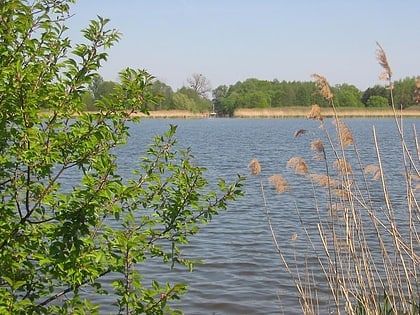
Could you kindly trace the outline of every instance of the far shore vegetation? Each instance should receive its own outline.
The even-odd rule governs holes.
[[[306,118],[311,106],[302,106],[300,107],[267,108],[267,109],[248,108],[238,109],[233,113],[232,118]],[[186,110],[158,110],[156,111],[150,111],[149,114],[139,113],[134,113],[131,115],[143,118],[186,118],[190,119],[199,118],[207,118],[212,117],[210,112],[194,112]],[[337,109],[337,111],[341,117],[350,118],[355,117],[377,118],[394,117],[395,113],[392,109],[376,108],[377,109],[359,108],[343,108],[341,109]],[[420,117],[420,106],[399,111],[399,114],[404,117]],[[324,117],[333,117],[334,113],[332,108],[323,108],[323,113]],[[214,116],[217,117],[230,117],[228,116]]]
[[[305,117],[308,108],[315,104],[319,105],[327,117],[334,115],[327,101],[317,93],[316,81],[307,81],[263,80],[252,78],[237,82],[231,85],[222,85],[212,89],[210,81],[203,75],[195,73],[187,80],[188,84],[175,91],[169,86],[155,78],[146,93],[154,96],[156,100],[148,105],[149,117],[155,118],[188,118],[217,117],[236,117],[240,118],[261,117],[273,117],[277,118],[290,117]],[[377,85],[361,90],[352,84],[344,83],[330,87],[335,99],[335,105],[339,114],[345,117],[386,117],[394,115],[388,90],[385,86]],[[407,77],[393,83],[393,102],[403,116],[420,116],[420,111],[418,107],[420,98],[420,77]],[[115,90],[119,88],[122,84],[111,81],[104,81],[102,77],[98,75],[92,82],[81,97],[87,111],[98,111],[97,104],[105,99],[112,102],[112,96]]]
[[[130,113],[131,116],[143,118],[162,119],[170,118],[174,119],[193,119],[230,117],[233,118],[306,118],[311,106],[301,106],[299,107],[293,107],[271,108],[262,109],[256,108],[243,108],[235,110],[231,116],[211,115],[211,112],[195,112],[187,110],[158,110],[150,111],[147,113],[138,112]],[[382,108],[342,108],[336,110],[340,117],[347,118],[379,118],[394,117],[395,113],[392,109]],[[414,106],[410,108],[398,111],[398,114],[403,117],[411,117],[415,118],[420,117],[420,106]],[[323,108],[323,116],[329,118],[334,116],[334,112],[332,108]],[[42,114],[48,116],[51,112],[43,110]],[[88,111],[94,113],[98,111]]]

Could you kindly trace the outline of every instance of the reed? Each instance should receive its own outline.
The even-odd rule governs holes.
[[[288,194],[293,198],[303,235],[311,249],[311,253],[297,253],[290,257],[288,245],[277,238],[263,183],[262,166],[256,158],[250,165],[252,174],[258,176],[268,224],[276,249],[282,262],[296,287],[303,314],[411,314],[420,314],[420,204],[418,198],[420,175],[420,148],[415,127],[411,136],[404,134],[402,112],[392,107],[392,113],[400,141],[401,165],[391,166],[402,170],[405,182],[392,182],[387,176],[384,166],[384,158],[378,142],[379,134],[373,125],[372,134],[374,145],[372,150],[377,162],[364,165],[356,142],[349,127],[341,120],[341,116],[335,107],[333,97],[327,79],[315,73],[314,78],[321,94],[330,104],[334,124],[332,128],[326,125],[324,110],[314,105],[307,117],[318,121],[320,128],[312,133],[299,128],[295,133],[295,137],[314,137],[308,150],[309,157],[296,156],[289,160],[286,167],[294,169],[296,176],[304,176],[313,190],[299,190],[298,195],[288,188],[290,181],[280,174],[269,176],[269,182],[274,185],[277,193]],[[392,71],[383,48],[378,43],[377,58],[383,70],[379,77],[387,82],[391,100],[393,96]],[[298,202],[303,198],[313,198],[313,209],[317,214],[318,222],[306,222]],[[317,283],[308,262],[311,257],[316,257],[315,261],[325,280],[324,284]],[[391,190],[404,184],[406,193],[402,206],[400,198],[398,209]],[[310,172],[309,159],[315,164],[317,172]],[[258,164],[258,172],[252,171],[254,164]],[[305,262],[294,268],[296,261]],[[408,145],[409,139],[414,145],[414,149]],[[293,233],[292,239],[297,239],[298,235]],[[373,192],[372,187],[376,187],[380,190]],[[315,138],[316,132],[322,134]]]

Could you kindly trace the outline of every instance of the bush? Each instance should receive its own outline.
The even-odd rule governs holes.
[[[86,43],[73,46],[64,36],[71,0],[29,1],[1,1],[0,12],[0,127],[0,314],[52,313],[57,314],[99,312],[94,296],[106,294],[119,313],[169,314],[168,301],[179,298],[185,291],[185,284],[161,284],[156,281],[147,284],[143,282],[138,266],[152,257],[160,258],[162,263],[181,264],[191,268],[193,263],[181,257],[180,247],[220,210],[225,209],[228,203],[241,195],[241,176],[229,185],[220,179],[217,191],[211,191],[204,176],[205,168],[194,165],[191,151],[176,148],[176,126],[172,126],[165,135],[156,137],[143,158],[138,163],[131,179],[123,178],[118,167],[115,147],[125,144],[129,136],[128,122],[132,121],[132,113],[136,111],[147,113],[147,104],[152,104],[154,100],[150,92],[153,77],[145,71],[129,69],[120,72],[120,84],[109,97],[96,102],[97,113],[90,114],[83,111],[86,93],[100,66],[108,58],[104,50],[112,46],[119,38],[118,32],[105,28],[108,20],[98,17],[83,32]],[[109,288],[103,288],[104,277],[112,275],[115,280]],[[82,295],[86,289],[89,293],[90,300]]]

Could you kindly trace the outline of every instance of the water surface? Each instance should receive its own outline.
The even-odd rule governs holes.
[[[293,170],[285,168],[287,161],[294,156],[305,156],[312,171],[323,171],[323,164],[310,158],[315,154],[310,149],[310,142],[323,134],[317,121],[298,119],[200,119],[188,120],[166,119],[141,120],[140,125],[133,125],[130,130],[131,136],[129,143],[118,151],[121,169],[127,172],[134,167],[138,156],[144,154],[145,146],[151,142],[151,138],[168,130],[170,124],[178,125],[177,136],[180,148],[191,147],[196,163],[207,168],[206,176],[214,183],[218,177],[232,179],[239,173],[248,177],[245,186],[245,197],[230,205],[227,212],[221,213],[182,249],[185,256],[202,260],[202,264],[196,265],[192,273],[178,267],[171,271],[168,266],[157,265],[142,267],[146,278],[155,278],[163,282],[186,282],[190,289],[179,303],[173,304],[188,314],[241,314],[301,314],[297,292],[275,249],[264,213],[264,204],[258,178],[249,176],[247,165],[254,157],[261,162],[267,201],[279,242],[284,247],[287,257],[296,262],[294,266],[305,267],[305,262],[315,261],[315,256],[304,237],[295,208],[296,199],[304,221],[309,226],[317,219],[311,187],[306,179],[293,174]],[[367,164],[375,162],[376,158],[371,126],[375,125],[383,161],[389,182],[397,189],[394,196],[404,196],[404,189],[400,157],[401,148],[393,119],[354,119],[345,120],[352,130],[362,161]],[[276,172],[293,178],[290,191],[284,195],[277,195],[265,180]],[[410,119],[405,121],[408,136],[413,125],[419,127],[420,120]],[[323,278],[315,263],[311,267],[322,288]],[[309,130],[304,136],[294,139],[294,132],[298,129]],[[372,188],[378,199],[382,200],[380,186]],[[107,308],[105,298],[102,304],[106,312],[112,311],[111,307]],[[327,120],[325,125],[333,131],[334,126]]]

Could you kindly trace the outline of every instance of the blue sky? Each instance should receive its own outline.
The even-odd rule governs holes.
[[[386,51],[394,76],[394,80],[420,75],[420,1],[415,0],[204,0],[80,0],[71,8],[74,15],[69,22],[69,35],[76,41],[80,39],[78,31],[97,15],[111,19],[110,26],[119,30],[123,34],[120,42],[109,51],[109,59],[100,72],[105,80],[118,81],[118,72],[125,67],[143,68],[175,90],[187,84],[187,78],[194,73],[201,73],[211,81],[213,89],[222,84],[229,85],[250,78],[267,80],[306,81],[311,79],[309,75],[315,72],[327,77],[331,85],[343,83],[355,84],[361,91],[380,82],[378,78],[381,70],[375,58],[376,40],[380,43]]]

